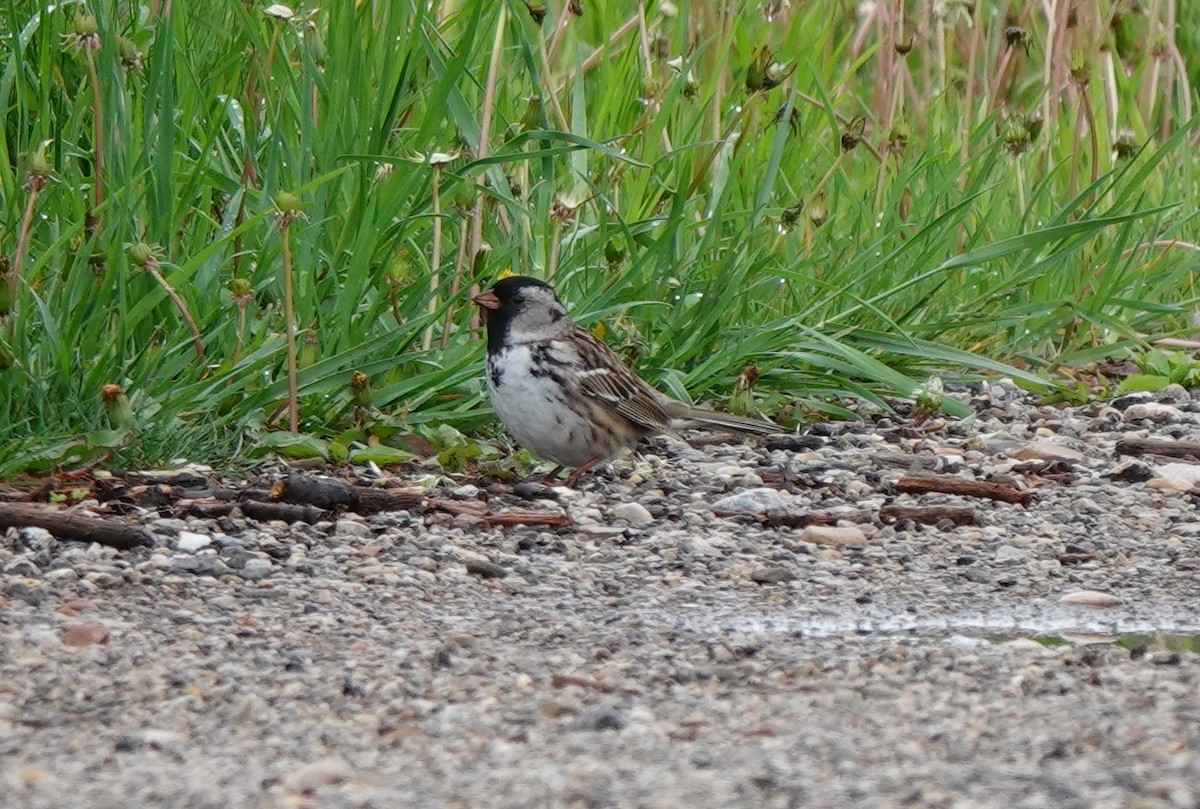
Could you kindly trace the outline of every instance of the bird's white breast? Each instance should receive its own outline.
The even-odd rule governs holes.
[[[609,458],[623,448],[619,440],[598,432],[595,425],[580,412],[579,401],[573,407],[568,397],[578,395],[566,375],[577,372],[577,367],[557,350],[552,342],[537,344],[514,344],[487,359],[487,381],[493,407],[508,432],[519,444],[537,455],[568,466],[578,466],[596,457]],[[546,363],[547,356],[558,361]]]

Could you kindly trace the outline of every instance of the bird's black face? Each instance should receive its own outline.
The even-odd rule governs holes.
[[[566,313],[550,285],[537,279],[524,276],[512,276],[499,281],[488,291],[475,296],[472,300],[486,310],[489,353],[496,353],[510,343],[550,338],[559,331]]]

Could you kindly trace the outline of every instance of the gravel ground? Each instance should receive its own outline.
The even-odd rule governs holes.
[[[1200,799],[1200,521],[1193,492],[1200,465],[1158,457],[1120,458],[1114,448],[1121,438],[1200,440],[1200,407],[1183,388],[1072,409],[1038,408],[1002,382],[970,398],[980,415],[967,422],[912,424],[890,421],[813,427],[811,449],[664,442],[571,490],[442,479],[438,495],[493,510],[547,508],[570,514],[572,527],[490,526],[477,515],[387,513],[308,525],[141,515],[155,546],[127,552],[57,540],[38,528],[0,536],[0,802],[5,807],[844,807],[1198,807]],[[940,494],[896,495],[895,480],[915,469],[1008,482],[1035,495],[1028,507]],[[876,516],[884,503],[974,506],[977,525],[885,523]],[[842,511],[839,526],[777,527],[779,514]]]

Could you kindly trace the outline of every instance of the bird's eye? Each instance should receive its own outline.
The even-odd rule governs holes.
[[[520,293],[516,293],[510,300],[515,304],[522,304],[525,300],[525,296]]]

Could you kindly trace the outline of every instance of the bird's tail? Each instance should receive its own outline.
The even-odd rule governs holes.
[[[696,423],[712,428],[730,430],[737,432],[756,434],[779,434],[785,431],[778,426],[764,421],[682,404],[677,402],[677,407],[672,407],[670,414],[673,420]]]

